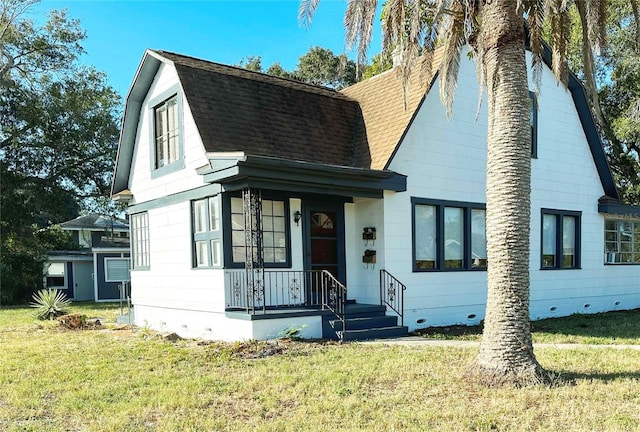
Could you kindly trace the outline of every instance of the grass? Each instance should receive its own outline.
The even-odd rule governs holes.
[[[51,322],[34,322],[30,308],[0,309],[0,431],[169,431],[250,430],[263,431],[336,430],[549,431],[637,431],[640,424],[640,351],[617,349],[538,349],[537,354],[542,365],[566,378],[556,387],[485,389],[461,378],[475,354],[475,348],[464,349],[281,341],[277,342],[211,343],[188,340],[169,341],[147,330],[134,330],[112,324],[101,330],[68,331]],[[85,313],[89,318],[114,316],[118,309],[113,305],[74,305],[74,312]]]
[[[568,317],[545,319],[532,322],[532,334],[534,343],[571,344],[632,345],[640,345],[640,309],[628,311],[621,311],[593,314],[577,314]],[[418,333],[427,338],[480,341],[482,331],[482,326],[449,326],[445,327],[436,327],[422,330]]]

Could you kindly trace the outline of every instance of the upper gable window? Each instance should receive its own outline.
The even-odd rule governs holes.
[[[152,178],[176,171],[184,167],[184,160],[182,114],[182,99],[177,84],[154,98],[149,102],[150,132],[150,149]]]
[[[179,160],[179,148],[178,137],[179,135],[178,120],[177,97],[175,95],[154,108],[154,112],[155,122],[154,126],[155,132],[155,168],[158,169],[168,165]]]

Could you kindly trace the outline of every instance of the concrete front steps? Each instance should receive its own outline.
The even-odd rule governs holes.
[[[408,336],[408,327],[398,325],[398,318],[394,315],[386,315],[386,307],[380,305],[360,304],[350,301],[346,304],[345,315],[345,329],[343,333],[342,328],[342,322],[336,319],[335,316],[325,316],[323,320],[323,337],[331,339],[340,339],[344,341],[356,341],[378,339],[386,339]]]

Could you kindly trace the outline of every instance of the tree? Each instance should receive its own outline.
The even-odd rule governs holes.
[[[607,48],[602,54],[596,70],[597,75],[606,77],[598,93],[602,108],[603,123],[601,125],[606,137],[606,149],[611,167],[623,201],[632,204],[640,205],[640,18],[636,1],[612,0],[609,4],[610,10],[607,31],[609,38]]]
[[[285,78],[295,79],[292,74],[286,71],[279,62],[274,62],[266,71],[266,73],[270,75]]]
[[[366,79],[372,77],[388,70],[393,67],[393,62],[390,54],[385,53],[378,53],[372,57],[371,65],[367,65],[364,71],[363,78]]]
[[[248,56],[243,59],[242,58],[237,66],[251,71],[258,72],[263,72],[261,56]]]
[[[347,59],[345,55],[336,56],[331,50],[317,46],[311,48],[307,53],[300,57],[296,69],[290,72],[286,71],[279,62],[275,62],[265,71],[262,66],[260,56],[248,56],[239,62],[238,67],[275,76],[292,79],[311,84],[340,89],[353,84],[357,83],[356,70],[356,66],[354,62]]]
[[[353,84],[357,83],[356,72],[356,66],[354,62],[347,59],[345,55],[336,56],[331,50],[316,46],[311,48],[307,53],[299,58],[298,66],[293,74],[297,79],[311,84],[340,89]]]
[[[388,53],[393,46],[403,60],[399,70],[406,83],[418,54],[437,45],[442,47],[442,62],[438,65],[442,103],[450,113],[463,46],[469,45],[476,60],[481,91],[486,90],[488,102],[487,170],[486,199],[487,216],[488,290],[484,334],[473,369],[474,377],[489,384],[513,383],[520,384],[543,382],[549,377],[535,357],[531,338],[529,308],[530,177],[531,171],[527,66],[525,52],[525,19],[529,28],[529,43],[533,56],[534,81],[539,83],[542,66],[542,25],[547,21],[551,27],[553,54],[552,69],[559,81],[565,81],[567,74],[567,21],[571,1],[523,0],[425,0],[419,1],[389,0],[385,3],[383,15],[383,52]],[[349,0],[345,14],[346,42],[348,48],[356,47],[359,63],[365,63],[366,53],[371,37],[377,2]],[[604,0],[587,1],[589,34],[600,35]],[[303,0],[298,14],[303,23],[310,23],[318,5],[318,0]]]
[[[640,205],[640,115],[640,46],[637,1],[613,0],[608,3],[606,30],[608,36],[607,47],[595,56],[595,68],[589,67],[593,60],[588,58],[592,53],[584,47],[590,44],[591,38],[579,23],[585,21],[586,9],[583,3],[577,3],[576,12],[571,14],[572,29],[568,52],[569,64],[571,68],[586,85],[594,115],[598,122],[608,158],[622,201],[626,203]]]
[[[78,66],[77,59],[84,50],[80,44],[85,36],[77,20],[68,19],[65,11],[52,11],[44,24],[40,26],[24,17],[36,1],[3,0],[0,11],[0,156],[2,185],[0,231],[1,239],[2,301],[18,301],[30,298],[32,291],[41,287],[43,262],[46,258],[46,251],[57,244],[66,248],[64,238],[57,242],[42,234],[42,228],[75,217],[82,210],[111,211],[110,205],[106,205],[117,144],[120,97],[106,82],[106,76],[94,69]]]

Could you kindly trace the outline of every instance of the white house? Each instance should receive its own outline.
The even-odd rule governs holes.
[[[337,333],[346,339],[392,336],[430,326],[479,323],[483,319],[486,299],[485,194],[486,148],[486,110],[477,103],[478,92],[474,62],[462,60],[452,119],[448,121],[437,91],[437,76],[430,79],[417,67],[409,94],[403,95],[398,75],[392,70],[338,92],[168,52],[146,50],[127,98],[112,191],[114,199],[128,201],[132,239],[132,294],[136,324],[195,337],[229,340],[272,338],[293,330],[303,337],[335,337]],[[532,102],[531,311],[531,319],[640,307],[640,208],[621,204],[579,81],[571,74],[568,88],[558,84],[547,66],[542,76],[542,95]]]

